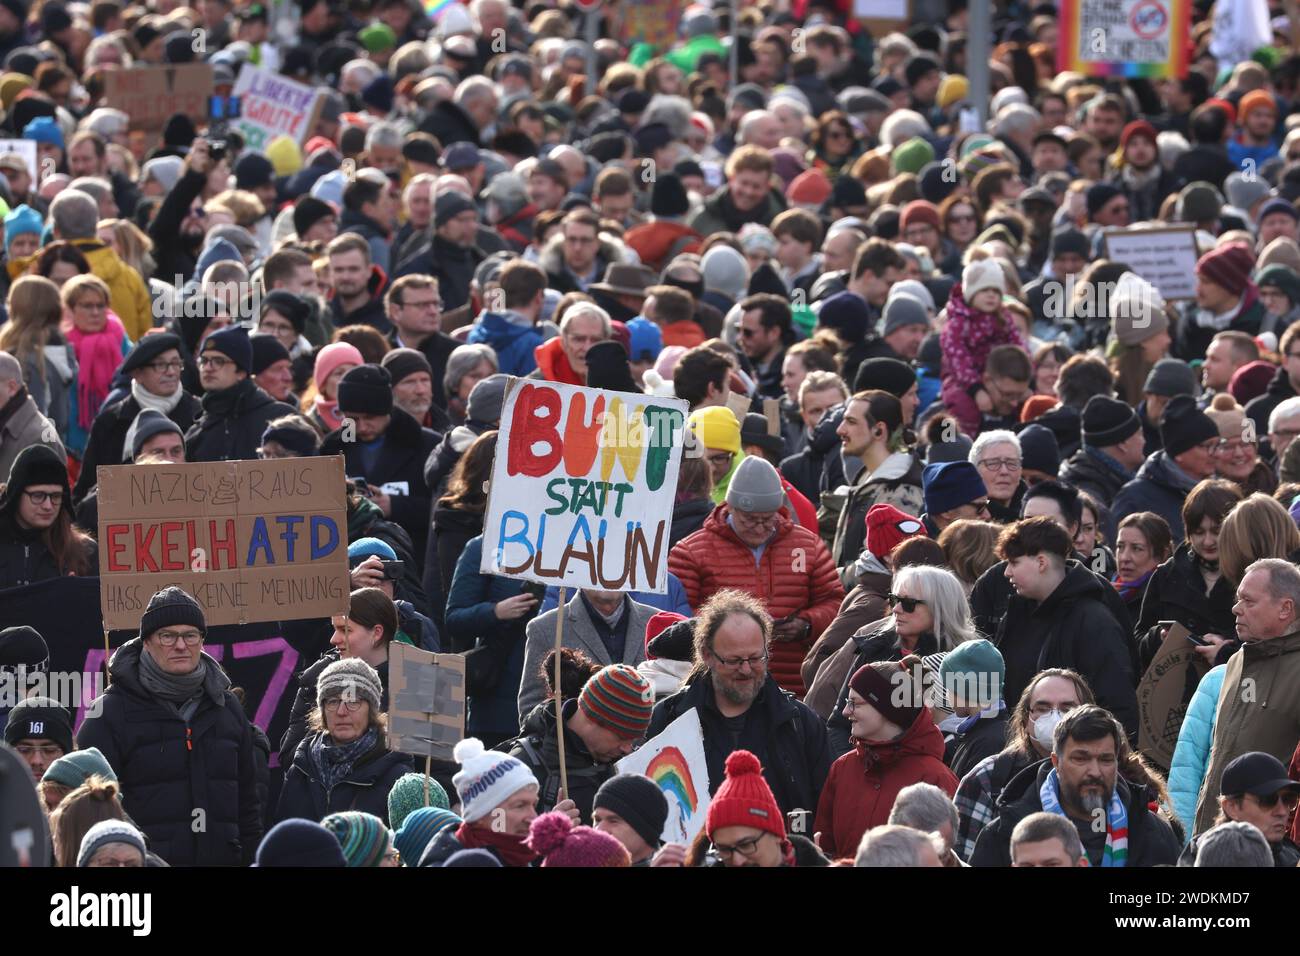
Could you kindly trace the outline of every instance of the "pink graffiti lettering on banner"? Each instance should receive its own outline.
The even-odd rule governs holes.
[[[300,655],[282,636],[268,639],[235,643],[234,658],[239,659],[276,653],[280,654],[280,661],[264,692],[253,720],[256,725],[263,728],[269,727],[284,692],[291,682]],[[270,767],[278,764],[278,754],[272,753]]]

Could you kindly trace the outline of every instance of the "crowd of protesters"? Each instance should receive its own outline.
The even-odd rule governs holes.
[[[0,271],[0,590],[98,572],[98,466],[343,456],[347,468],[349,612],[321,624],[318,656],[295,673],[286,731],[271,741],[206,643],[202,606],[178,586],[153,594],[133,638],[111,653],[108,688],[89,710],[35,695],[8,710],[4,736],[28,768],[58,866],[1296,866],[1300,857],[1300,88],[1300,63],[1283,16],[1250,58],[1222,59],[1208,2],[1193,2],[1188,74],[1164,80],[1096,78],[1058,70],[1056,4],[995,2],[988,102],[972,102],[966,0],[913,0],[913,22],[872,34],[844,0],[800,0],[682,7],[673,41],[656,47],[624,35],[627,0],[602,6],[592,46],[576,4],[502,1],[308,0],[270,9],[256,0],[0,1],[0,136],[36,144],[36,170],[17,152],[0,155],[5,270]],[[683,399],[692,436],[678,474],[664,594],[580,589],[568,597],[483,570],[485,496],[511,376]],[[111,71],[207,62],[218,103],[254,68],[320,89],[305,135],[249,146],[238,125],[178,113],[152,131],[107,100]],[[466,658],[465,734],[450,760],[431,763],[389,748],[389,654],[395,642]],[[616,763],[693,709],[701,725],[711,800],[693,841],[665,840],[671,795]],[[1192,298],[1166,300],[1154,277],[1109,256],[1108,235],[1181,230],[1196,249]],[[59,635],[38,619],[0,631],[0,677],[41,672]],[[1155,663],[1173,696],[1164,747],[1142,737],[1138,688]]]

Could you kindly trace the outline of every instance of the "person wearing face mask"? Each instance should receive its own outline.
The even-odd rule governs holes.
[[[1074,671],[1062,668],[1050,668],[1037,674],[1020,696],[1008,720],[1006,746],[998,753],[983,759],[961,778],[954,800],[958,813],[957,837],[954,850],[964,861],[969,861],[979,834],[996,815],[997,797],[1012,779],[1027,767],[1045,758],[1051,752],[1053,731],[1064,715],[1080,705],[1094,703],[1093,694],[1083,677]]]
[[[1113,715],[1097,705],[1084,705],[1074,710],[1055,726],[1050,758],[1023,770],[1006,786],[998,800],[997,815],[980,833],[969,863],[975,867],[1011,866],[1010,840],[1015,827],[1025,816],[1042,811],[1065,817],[1075,825],[1090,865],[1108,868],[1173,865],[1181,851],[1180,839],[1171,825],[1148,805],[1149,787],[1129,782],[1120,770],[1127,772],[1125,732]]]

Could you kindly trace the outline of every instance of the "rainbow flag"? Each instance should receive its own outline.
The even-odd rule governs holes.
[[[431,20],[436,22],[448,8],[459,3],[459,0],[422,0],[422,4],[424,12]]]

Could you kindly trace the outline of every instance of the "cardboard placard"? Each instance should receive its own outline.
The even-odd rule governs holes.
[[[669,532],[684,437],[687,403],[678,399],[611,391],[543,381],[512,379],[504,404],[485,517],[481,572],[565,587],[666,593]]]
[[[1137,687],[1139,714],[1139,750],[1164,769],[1170,766],[1187,706],[1184,698],[1189,667],[1195,669],[1197,682],[1209,669],[1209,665],[1195,650],[1195,646],[1187,639],[1189,632],[1182,624],[1173,624]]]
[[[165,123],[173,114],[181,113],[200,120],[207,115],[207,102],[213,91],[213,67],[205,62],[162,66],[135,66],[128,70],[104,71],[105,94],[104,105],[122,110],[131,118],[131,129],[149,132],[161,131]]]
[[[1195,268],[1199,255],[1197,248],[1194,229],[1190,227],[1144,229],[1134,228],[1107,230],[1103,233],[1105,258],[1128,266],[1130,270],[1153,285],[1167,302],[1185,301],[1195,298]]]
[[[1186,77],[1188,68],[1189,4],[1180,0],[1061,0],[1058,16],[1057,69],[1062,72],[1075,72],[1090,76],[1113,77]]]
[[[663,841],[690,844],[703,826],[711,799],[707,765],[698,713],[693,707],[667,726],[661,733],[615,764],[619,774],[641,774],[653,780],[664,792],[669,804],[669,811],[662,835]]]
[[[389,651],[389,703],[387,740],[389,749],[397,752],[451,761],[454,746],[465,736],[465,662],[462,654],[434,654],[403,643],[391,643]]]
[[[912,19],[910,0],[853,0],[853,15],[872,36],[881,37],[904,28]]]
[[[245,137],[246,149],[264,151],[272,140],[285,134],[302,146],[314,128],[325,92],[297,82],[262,68],[247,64],[242,67],[231,94],[240,99],[241,115],[231,123]]]
[[[177,585],[195,597],[204,609],[207,625],[329,617],[348,612],[350,588],[348,576],[346,507],[343,457],[333,456],[270,461],[248,460],[209,463],[102,466],[98,469],[100,587],[105,629],[136,629],[151,596],[165,586]]]
[[[32,179],[33,189],[40,181],[39,172],[37,143],[33,140],[21,139],[0,139],[0,155],[12,153],[17,153],[21,155]]]

